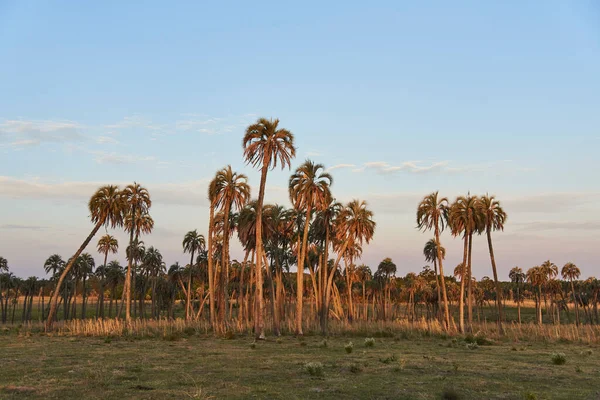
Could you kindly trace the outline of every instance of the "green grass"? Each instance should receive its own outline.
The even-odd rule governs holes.
[[[18,335],[13,332],[5,333],[0,338],[0,352],[2,359],[0,378],[0,399],[111,399],[128,398],[159,399],[172,398],[216,399],[222,398],[307,399],[369,398],[386,399],[441,399],[443,393],[455,392],[464,399],[591,399],[596,394],[600,371],[600,361],[596,347],[575,343],[521,343],[501,342],[469,350],[463,340],[441,339],[436,337],[408,339],[381,336],[374,347],[355,346],[354,352],[347,354],[344,348],[351,337],[329,337],[325,347],[321,336],[304,337],[305,347],[294,337],[271,338],[251,348],[252,338],[243,335],[230,339],[181,334],[172,340],[87,337],[49,336],[37,334]],[[560,352],[577,363],[553,366],[551,355]],[[309,363],[322,363],[322,374],[311,375],[306,368]]]

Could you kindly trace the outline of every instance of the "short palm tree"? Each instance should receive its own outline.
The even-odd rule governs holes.
[[[182,244],[184,253],[189,253],[191,254],[187,288],[186,293],[186,305],[185,316],[186,320],[190,320],[192,316],[191,297],[193,271],[194,257],[195,254],[205,250],[205,239],[202,234],[198,234],[197,230],[186,232]]]
[[[491,233],[493,231],[503,230],[507,217],[506,213],[501,206],[499,201],[493,196],[486,195],[479,198],[478,207],[483,217],[483,224],[487,237],[488,247],[493,273],[494,281],[496,289],[496,300],[498,312],[498,322],[499,332],[502,332],[502,322],[503,318],[502,311],[502,292],[498,278],[495,258],[493,248]]]
[[[537,322],[540,326],[542,323],[542,306],[541,302],[542,296],[542,286],[544,286],[548,280],[547,275],[540,266],[535,266],[526,271],[526,278],[529,283],[533,286],[538,288],[538,292],[536,298],[536,306]]]
[[[434,238],[427,241],[424,247],[423,252],[426,261],[433,262],[434,266],[435,279],[435,283],[437,295],[437,315],[440,316],[441,306],[441,295],[439,278],[437,264],[437,257],[438,253],[435,238]],[[444,260],[446,252],[444,247],[442,247],[440,252],[443,260]]]
[[[525,281],[526,276],[525,275],[520,267],[513,267],[509,273],[509,277],[516,286],[516,296],[518,316],[518,321],[521,325],[521,296],[520,287]]]
[[[438,253],[437,258],[440,269],[440,275],[442,290],[442,296],[444,303],[444,318],[446,330],[450,328],[450,318],[448,304],[447,292],[445,282],[443,266],[443,259],[441,253],[441,247],[439,236],[446,225],[448,214],[448,199],[444,197],[439,199],[439,192],[436,191],[424,197],[418,206],[417,213],[417,228],[421,230],[429,230],[433,229]]]
[[[79,256],[87,246],[97,232],[103,225],[114,227],[122,226],[125,212],[125,206],[123,201],[123,197],[117,186],[103,186],[91,197],[88,206],[91,216],[91,220],[95,225],[92,231],[88,236],[80,247],[72,257],[65,267],[57,283],[56,288],[51,299],[51,303],[50,308],[46,322],[46,329],[51,330],[58,303],[58,295],[64,280]]]
[[[100,238],[97,245],[97,249],[99,253],[104,254],[104,258],[103,269],[100,271],[105,271],[107,264],[107,258],[109,253],[115,254],[118,250],[118,242],[116,238],[108,234],[106,234]],[[103,276],[100,280],[100,284],[101,288],[99,296],[99,314],[101,318],[104,318],[104,290],[105,280]]]
[[[572,262],[567,262],[563,267],[561,271],[561,275],[564,280],[569,280],[573,297],[574,305],[576,313],[576,324],[579,325],[580,321],[579,316],[578,305],[578,301],[575,290],[574,284],[574,280],[579,278],[581,273],[578,267]]]
[[[290,131],[279,127],[279,119],[272,120],[261,118],[256,123],[247,127],[242,144],[244,151],[244,157],[247,163],[261,170],[261,177],[257,207],[256,230],[256,274],[257,278],[256,293],[258,305],[258,310],[255,320],[255,335],[260,339],[264,339],[264,308],[262,290],[262,268],[263,258],[262,215],[265,188],[268,171],[280,164],[282,169],[286,167],[291,167],[291,160],[295,157],[294,136]]]
[[[138,222],[142,216],[146,216],[152,204],[148,190],[135,182],[129,185],[121,193],[122,201],[125,205],[130,222],[127,229],[130,234],[130,247],[133,243],[137,228],[140,226]],[[131,283],[132,265],[133,259],[128,256],[128,263],[124,287],[125,311],[125,317],[128,322],[131,320]]]
[[[296,209],[305,213],[305,221],[301,244],[298,257],[297,288],[296,319],[296,334],[303,335],[302,325],[303,283],[305,260],[307,253],[308,235],[311,218],[313,210],[324,210],[331,201],[331,196],[330,187],[333,182],[333,178],[325,171],[325,167],[321,164],[316,164],[309,160],[300,165],[289,179],[289,190],[290,200]]]

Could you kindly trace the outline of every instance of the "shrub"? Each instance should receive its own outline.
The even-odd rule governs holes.
[[[346,353],[350,354],[351,352],[352,354],[353,348],[354,346],[352,342],[350,342],[344,346]]]
[[[464,339],[465,342],[468,343],[476,343],[476,339],[474,335],[470,334],[467,334]]]
[[[390,364],[392,362],[396,361],[397,359],[395,355],[391,355],[385,358],[380,358],[379,361],[385,364]]]
[[[109,336],[107,336],[106,338],[105,336],[104,343],[109,344],[112,342],[112,338]]]
[[[441,396],[441,400],[457,400],[461,399],[461,396],[453,389],[447,389],[443,391]]]
[[[579,366],[577,366],[575,370],[577,373],[582,373],[583,371],[581,367]]]
[[[309,373],[312,376],[322,377],[324,374],[323,364],[319,362],[309,362],[304,365],[304,367],[305,371]]]
[[[552,363],[555,365],[564,365],[566,362],[566,357],[564,353],[553,353],[551,357]]]
[[[466,348],[470,350],[474,350],[479,348],[479,345],[476,343],[467,343],[466,346]]]
[[[280,338],[277,338],[276,341],[277,344],[282,344],[283,342],[284,341]]]
[[[351,373],[357,373],[362,372],[362,367],[358,364],[354,363],[356,364],[352,364],[349,369]]]
[[[375,343],[375,339],[373,338],[365,338],[364,343],[366,347],[374,347]]]

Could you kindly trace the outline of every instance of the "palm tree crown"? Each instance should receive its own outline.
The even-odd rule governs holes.
[[[279,119],[269,120],[261,117],[255,124],[251,125],[247,128],[243,139],[244,155],[247,163],[256,167],[260,167],[275,168],[279,161],[282,169],[291,165],[291,159],[295,157],[294,136],[290,131],[282,128],[278,128]]]

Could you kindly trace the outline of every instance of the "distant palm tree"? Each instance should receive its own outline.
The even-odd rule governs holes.
[[[192,316],[191,296],[193,271],[194,257],[195,254],[205,250],[206,245],[204,236],[202,234],[198,234],[197,230],[186,232],[182,244],[184,253],[189,253],[191,254],[187,288],[186,293],[186,305],[185,316],[186,320],[190,320]]]
[[[8,262],[6,259],[6,258],[0,256],[0,273],[4,272],[8,272]]]
[[[50,330],[54,321],[54,317],[58,303],[58,293],[60,290],[63,282],[76,260],[92,239],[100,228],[104,225],[114,228],[123,224],[124,212],[124,208],[123,198],[120,192],[116,186],[103,186],[90,199],[88,208],[91,214],[91,220],[96,225],[77,251],[71,258],[65,267],[57,283],[55,292],[53,294],[46,324],[46,329]]]
[[[438,252],[437,258],[440,269],[440,275],[444,305],[445,325],[446,329],[450,329],[450,320],[447,295],[443,267],[443,260],[441,252],[441,246],[439,238],[440,233],[444,228],[447,222],[448,210],[448,201],[446,197],[440,198],[437,191],[427,196],[419,203],[417,211],[417,227],[421,230],[429,230],[433,229]]]
[[[390,278],[397,272],[397,267],[395,263],[393,263],[392,259],[388,257],[381,261],[379,265],[377,270],[377,274],[383,278],[383,319],[386,320],[387,318],[387,305],[389,300],[390,282]]]
[[[542,295],[542,286],[544,286],[548,280],[547,276],[540,266],[536,266],[529,269],[526,273],[526,278],[529,283],[533,286],[538,288],[538,292],[536,298],[536,306],[537,322],[540,326],[542,323],[542,307],[541,303]]]
[[[134,235],[138,226],[138,221],[140,216],[149,214],[147,213],[152,204],[148,190],[135,182],[127,186],[123,191],[121,195],[123,204],[124,203],[131,221],[127,230],[131,233],[129,242],[131,247],[134,241]],[[125,317],[128,322],[131,320],[131,284],[132,264],[133,260],[132,257],[128,257],[128,263],[124,287],[125,311]]]
[[[296,209],[305,213],[305,221],[304,228],[298,260],[297,285],[296,320],[296,335],[303,335],[302,323],[303,289],[303,284],[305,261],[307,253],[308,235],[310,223],[313,210],[324,210],[331,201],[331,196],[330,187],[333,182],[333,178],[325,171],[325,167],[321,164],[316,164],[309,159],[297,168],[290,178],[289,183],[289,190],[290,200]]]
[[[279,161],[281,168],[291,167],[291,160],[295,157],[294,136],[290,131],[278,127],[279,119],[271,120],[260,118],[255,124],[248,126],[242,143],[244,150],[244,157],[247,163],[261,169],[261,177],[257,207],[256,232],[256,274],[257,278],[256,293],[258,304],[258,312],[255,318],[255,335],[260,339],[265,339],[263,322],[264,310],[262,288],[262,271],[263,255],[262,216],[265,188],[268,171],[276,167]]]
[[[563,267],[561,271],[562,278],[570,281],[571,288],[576,314],[576,325],[579,325],[580,321],[579,316],[578,304],[578,300],[576,294],[574,284],[574,280],[579,278],[581,273],[579,269],[576,265],[571,262],[567,262]]]
[[[368,306],[366,298],[366,282],[372,279],[372,273],[370,268],[364,264],[362,264],[356,269],[356,273],[357,279],[361,282],[362,286],[362,292],[363,312],[363,316],[366,321],[368,318]]]
[[[540,270],[545,276],[544,289],[543,293],[544,299],[544,304],[546,308],[547,316],[550,311],[547,304],[547,285],[549,281],[558,276],[559,270],[557,266],[549,260],[545,260],[540,266]]]
[[[114,260],[107,264],[106,273],[106,280],[111,293],[110,297],[108,314],[110,319],[112,316],[112,309],[113,301],[116,301],[117,298],[116,293],[116,289],[119,284],[125,279],[124,271],[118,261]]]
[[[165,272],[166,267],[163,261],[163,257],[159,250],[152,246],[147,249],[144,255],[143,263],[146,270],[151,280],[152,317],[156,319],[159,317],[159,310],[157,306],[157,302],[156,287],[157,279],[161,274]]]
[[[118,242],[116,238],[108,234],[106,234],[100,238],[97,245],[97,249],[99,253],[104,254],[104,260],[103,267],[104,267],[101,271],[103,275],[106,273],[105,270],[107,266],[107,258],[109,253],[115,254],[118,250]],[[100,281],[101,289],[99,295],[99,314],[101,318],[104,318],[104,297],[105,281],[104,276],[101,276]]]
[[[331,292],[335,273],[338,269],[341,258],[346,254],[346,249],[357,244],[361,246],[365,243],[369,244],[375,233],[376,224],[373,218],[373,212],[369,210],[366,201],[362,201],[355,199],[346,204],[340,211],[335,221],[335,239],[339,244],[337,252],[337,258],[333,265],[333,272],[328,275],[328,281],[325,290],[324,316],[325,328],[322,328],[323,334],[327,334],[327,316],[329,308]]]
[[[229,265],[229,246],[231,214],[232,211],[241,210],[243,206],[247,203],[250,197],[250,187],[247,182],[248,180],[247,176],[233,171],[230,165],[218,171],[215,177],[216,182],[215,193],[215,207],[221,208],[223,213],[223,247],[221,257],[221,263],[220,286],[219,290],[220,298],[219,318],[221,323],[225,323],[225,312],[227,308],[227,281]]]
[[[496,301],[498,312],[498,328],[500,333],[503,333],[502,324],[503,317],[502,310],[502,292],[498,278],[498,277],[492,242],[491,233],[493,231],[503,230],[507,217],[507,215],[501,206],[499,201],[493,196],[486,195],[479,198],[478,207],[483,217],[483,225],[484,225],[487,238],[489,253],[492,266],[494,281],[496,288]]]
[[[509,273],[509,277],[514,284],[515,282],[517,291],[516,297],[518,312],[518,321],[521,325],[521,298],[520,287],[524,282],[526,277],[521,268],[519,267],[513,267]]]
[[[82,280],[82,302],[81,319],[86,319],[86,308],[87,298],[86,281],[88,277],[92,275],[95,267],[95,262],[92,256],[88,253],[82,253],[78,258],[77,265],[78,275]],[[75,313],[73,313],[73,317],[77,317]],[[74,300],[74,304],[76,303]]]
[[[472,283],[470,265],[471,256],[472,238],[473,233],[477,231],[483,226],[482,215],[478,208],[478,198],[470,195],[464,196],[459,196],[453,204],[449,207],[448,222],[454,236],[458,236],[462,234],[464,243],[463,250],[463,260],[460,265],[466,270],[460,273],[461,279],[461,285],[459,303],[459,323],[460,331],[464,334],[464,289],[465,281],[468,285],[468,315],[469,329],[472,330]]]
[[[434,266],[435,279],[435,283],[437,294],[437,307],[438,317],[442,316],[441,315],[441,304],[442,298],[440,290],[440,285],[437,264],[437,258],[438,254],[436,240],[434,238],[427,241],[424,247],[423,252],[426,261],[433,262]],[[444,247],[441,247],[440,252],[443,260],[445,257],[446,252]]]

